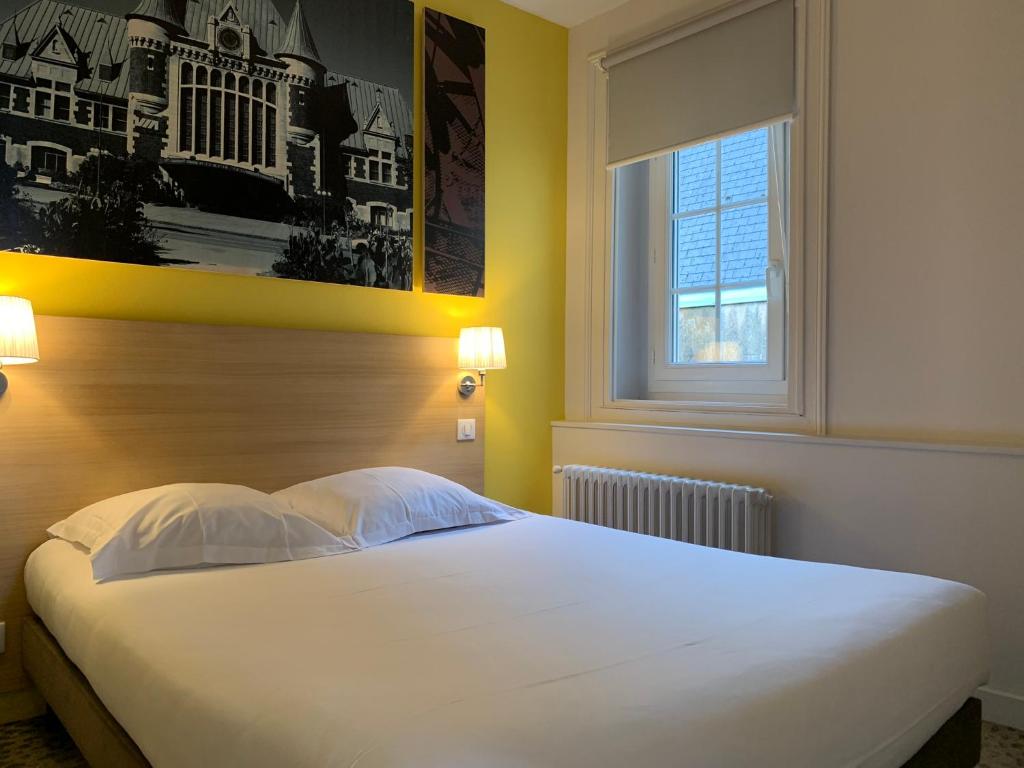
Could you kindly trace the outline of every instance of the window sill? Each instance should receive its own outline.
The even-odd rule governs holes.
[[[818,434],[819,426],[813,418],[803,411],[799,403],[791,403],[785,399],[761,402],[754,401],[750,396],[745,396],[742,402],[729,402],[705,400],[689,402],[674,400],[615,400],[592,404],[589,416],[593,421],[629,425],[647,425],[676,428],[715,429],[767,432],[790,432],[808,434]]]
[[[928,441],[818,435],[799,432],[700,427],[658,424],[560,420],[551,422],[552,429],[631,432],[670,436],[686,436],[799,443],[818,446],[829,446],[982,455],[1024,459],[1024,445],[989,443],[961,443],[949,441]]]

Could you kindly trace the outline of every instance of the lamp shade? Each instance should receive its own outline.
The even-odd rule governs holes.
[[[0,365],[14,365],[38,362],[39,355],[35,324],[31,301],[16,297],[0,296]]]
[[[461,329],[459,341],[459,367],[464,370],[476,370],[480,371],[506,368],[506,355],[502,329],[497,327],[472,327]]]

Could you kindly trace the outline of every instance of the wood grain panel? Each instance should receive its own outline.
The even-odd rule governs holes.
[[[483,391],[464,401],[458,395],[455,339],[52,317],[37,317],[41,363],[7,370],[11,386],[0,402],[0,616],[7,621],[8,652],[0,657],[0,692],[25,686],[19,653],[20,618],[28,614],[21,575],[27,555],[45,539],[45,527],[91,502],[136,489],[180,481],[237,483],[268,491],[327,474],[366,466],[403,465],[436,472],[481,492],[483,485]],[[456,419],[477,418],[477,441],[456,443]]]

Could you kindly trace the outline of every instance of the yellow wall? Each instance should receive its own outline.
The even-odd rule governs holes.
[[[565,196],[567,30],[494,0],[432,0],[429,6],[485,27],[487,31],[487,266],[485,299],[445,297],[422,293],[422,217],[417,216],[418,265],[413,293],[188,271],[6,253],[0,254],[0,293],[30,297],[38,314],[287,327],[419,335],[456,335],[462,325],[489,324],[504,326],[510,367],[487,377],[486,484],[488,495],[536,511],[550,510],[550,421],[562,416]],[[416,0],[416,188],[422,191],[422,1]],[[45,339],[39,341],[45,359]]]

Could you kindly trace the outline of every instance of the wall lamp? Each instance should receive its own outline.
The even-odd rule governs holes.
[[[17,297],[0,296],[0,369],[5,366],[34,363],[39,361],[38,345],[32,305],[29,300]],[[6,376],[0,371],[0,397],[6,391],[8,384]]]
[[[479,375],[479,385],[472,375],[467,375],[462,378],[458,386],[459,393],[464,397],[471,396],[478,386],[483,388],[485,371],[503,369],[507,367],[505,348],[502,329],[497,327],[472,327],[460,329],[458,364],[461,370],[476,370]]]

